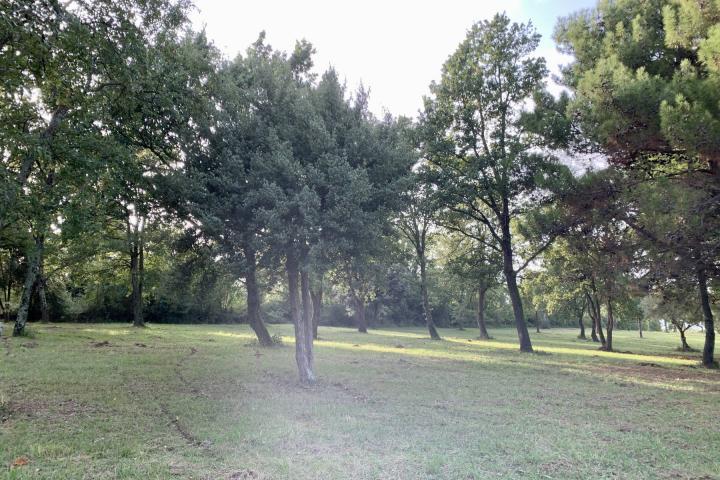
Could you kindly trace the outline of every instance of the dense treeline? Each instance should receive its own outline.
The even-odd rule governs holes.
[[[706,333],[702,363],[713,367],[720,201],[720,5],[709,2],[641,1],[607,2],[559,21],[554,37],[560,49],[576,59],[561,72],[567,91],[557,98],[546,91],[546,60],[533,54],[540,39],[531,24],[514,24],[505,14],[475,24],[444,65],[440,81],[431,85],[418,119],[373,116],[366,89],[349,92],[333,68],[318,75],[313,66],[314,47],[302,39],[291,53],[273,50],[262,33],[246,52],[229,61],[205,37],[188,26],[189,2],[165,0],[81,1],[64,4],[51,0],[11,0],[0,7],[1,104],[0,309],[21,336],[28,320],[167,322],[247,322],[265,347],[275,343],[267,323],[291,322],[295,325],[296,357],[302,382],[314,382],[313,345],[320,324],[353,325],[360,331],[387,324],[425,324],[432,339],[442,339],[436,326],[478,327],[480,338],[489,339],[493,325],[514,325],[522,351],[533,351],[528,327],[577,326],[580,335],[613,350],[613,328],[673,328],[681,332],[681,349],[690,349],[683,332],[700,324]]]

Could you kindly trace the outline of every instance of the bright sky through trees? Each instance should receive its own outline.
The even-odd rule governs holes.
[[[316,47],[315,70],[322,73],[331,63],[346,79],[351,90],[361,82],[371,90],[370,108],[378,116],[385,108],[396,115],[415,116],[431,81],[439,79],[441,65],[464,37],[467,30],[474,22],[492,17],[495,13],[505,11],[514,21],[523,22],[531,20],[543,37],[537,54],[545,57],[552,72],[557,72],[557,64],[564,62],[563,56],[556,51],[551,37],[556,18],[595,4],[590,0],[490,0],[486,1],[448,0],[440,2],[371,0],[360,2],[268,0],[261,2],[240,2],[216,0],[198,0],[193,18],[196,28],[204,26],[209,37],[227,55],[233,57],[256,39],[259,32],[265,29],[269,44],[281,50],[291,51],[296,39],[306,38]]]

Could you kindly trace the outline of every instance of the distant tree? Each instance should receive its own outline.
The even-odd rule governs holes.
[[[698,302],[693,298],[691,288],[684,287],[676,282],[670,282],[661,289],[656,289],[642,301],[642,307],[648,317],[666,322],[666,328],[670,324],[679,332],[681,344],[678,350],[685,351],[694,351],[687,342],[686,331],[693,327],[702,324],[702,313],[699,308]]]
[[[486,324],[487,296],[491,289],[501,284],[502,266],[502,256],[497,250],[489,247],[489,234],[484,226],[469,222],[462,216],[450,215],[444,218],[441,223],[444,228],[449,231],[446,235],[448,253],[445,261],[448,268],[451,272],[472,285],[477,294],[476,321],[479,331],[479,339],[490,339]]]
[[[534,285],[531,289],[541,300],[549,314],[565,313],[572,315],[577,321],[579,328],[578,338],[586,339],[585,327],[583,319],[586,312],[593,302],[588,301],[588,297],[593,295],[591,286],[586,283],[586,271],[578,267],[583,264],[583,259],[572,256],[568,243],[560,240],[544,253],[541,264],[541,269],[526,276],[526,281]],[[599,341],[597,334],[597,325],[594,319],[594,313],[589,313],[593,321],[591,332],[592,341]]]
[[[424,319],[431,339],[436,340],[441,339],[433,321],[428,294],[427,264],[428,260],[427,254],[431,232],[435,225],[434,218],[438,208],[433,202],[428,186],[423,184],[418,177],[410,178],[410,189],[403,194],[404,206],[396,221],[396,226],[404,240],[408,242],[414,252],[415,259],[419,271],[420,293],[422,302]]]

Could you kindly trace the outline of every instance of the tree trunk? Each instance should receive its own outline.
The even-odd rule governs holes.
[[[478,290],[477,318],[477,323],[479,330],[479,338],[484,340],[491,339],[487,330],[485,321],[486,295],[488,289],[485,287],[479,287]]]
[[[40,263],[42,260],[44,245],[44,238],[41,236],[35,238],[35,245],[32,251],[28,257],[28,266],[25,278],[19,306],[13,331],[13,336],[18,336],[23,334],[25,330],[33,287],[36,283],[40,269]]]
[[[144,327],[142,291],[143,283],[143,261],[142,250],[139,245],[135,244],[131,249],[130,260],[131,286],[131,304],[132,310],[133,326],[138,327]]]
[[[6,289],[4,293],[5,297],[5,306],[6,304],[5,313],[5,318],[6,322],[10,322],[10,305],[12,289],[12,283],[9,279],[7,284]]]
[[[509,239],[502,243],[504,264],[504,273],[506,280],[509,295],[511,299],[516,327],[521,351],[526,352],[533,352],[532,344],[524,317],[522,302],[517,282],[516,273],[513,266],[513,258],[512,249]],[[507,235],[509,236],[509,226]]]
[[[601,310],[600,301],[595,292],[594,297],[593,307],[595,311],[595,315],[596,329],[597,334],[602,345],[605,346],[606,344],[606,340],[605,336],[603,332]]]
[[[535,319],[536,329],[536,333],[541,333],[540,324],[540,319],[539,315],[538,310],[535,310]]]
[[[286,261],[286,270],[288,277],[288,287],[289,303],[291,319],[294,325],[296,354],[295,355],[301,383],[306,384],[313,384],[316,380],[313,370],[312,359],[312,352],[308,350],[308,344],[312,346],[312,338],[311,331],[303,320],[303,316],[301,310],[300,287],[299,282],[299,266],[297,260],[292,254],[288,254]],[[310,342],[307,341],[310,336]]]
[[[313,339],[317,340],[318,336],[318,329],[321,318],[323,301],[323,291],[322,276],[314,287],[316,288],[311,288],[310,293],[313,305],[313,319],[312,323],[313,331]]]
[[[714,320],[710,304],[707,283],[707,278],[705,268],[700,268],[697,273],[700,301],[704,319],[705,339],[703,351],[703,358],[702,362],[704,367],[711,368],[718,366],[714,360],[714,355],[715,333]]]
[[[612,307],[612,303],[610,298],[608,298],[607,303],[607,332],[605,345],[604,349],[607,351],[613,351],[612,339],[614,324],[614,319]]]
[[[583,305],[580,311],[580,314],[578,320],[580,331],[578,338],[581,339],[585,340],[587,338],[586,336],[584,323],[583,318],[585,309],[585,305]]]
[[[591,338],[593,342],[600,342],[597,333],[597,325],[598,323],[596,319],[596,312],[593,300],[589,293],[586,292],[586,296],[588,308],[588,313],[590,317],[591,321]]]
[[[687,342],[685,332],[685,328],[682,328],[685,326],[682,326],[676,325],[680,334],[681,342],[681,347],[683,351],[691,351],[692,349]]]
[[[420,261],[420,282],[423,311],[427,327],[432,340],[442,340],[437,330],[433,321],[429,303],[427,287],[427,281],[426,262],[424,256],[421,256]]]
[[[46,293],[46,280],[42,273],[42,265],[39,270],[40,270],[37,280],[37,289],[41,312],[41,323],[49,323],[49,310]]]
[[[256,334],[259,344],[266,347],[273,345],[272,339],[262,319],[261,312],[261,299],[260,292],[257,280],[257,264],[255,252],[251,246],[245,246],[244,252],[246,263],[246,270],[245,274],[247,298],[247,311],[248,323]]]
[[[354,299],[355,319],[358,332],[363,333],[367,333],[367,324],[365,302],[362,296],[355,294]]]
[[[301,282],[302,317],[302,320],[305,326],[305,333],[306,353],[311,370],[314,370],[313,333],[313,318],[314,316],[313,305],[310,293],[310,274],[305,270],[301,270],[300,278]]]
[[[642,338],[643,338],[643,328],[642,319],[638,319],[638,323],[639,337]]]

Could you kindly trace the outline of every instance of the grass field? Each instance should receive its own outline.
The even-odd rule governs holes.
[[[720,372],[698,368],[698,355],[677,353],[678,335],[650,331],[642,341],[635,332],[616,332],[615,347],[624,353],[600,353],[594,344],[575,339],[576,330],[555,329],[532,335],[538,354],[519,354],[514,330],[493,330],[494,341],[473,341],[476,331],[441,330],[444,342],[426,340],[421,329],[374,330],[365,336],[349,329],[321,328],[315,354],[319,385],[305,389],[298,384],[290,326],[271,326],[272,332],[284,335],[285,346],[258,350],[246,326],[154,326],[141,330],[118,325],[32,325],[30,338],[3,338],[0,347],[0,478],[87,479],[369,479],[594,478],[701,479],[720,478]],[[689,343],[698,349],[703,345],[700,334],[690,334]]]

